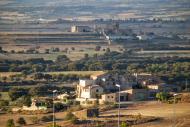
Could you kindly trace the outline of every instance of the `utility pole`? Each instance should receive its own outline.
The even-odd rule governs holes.
[[[120,85],[119,84],[115,84],[117,85],[115,86],[119,88],[119,93],[118,96],[119,94],[118,100],[119,98],[118,105],[118,127],[120,127]]]
[[[138,73],[134,73],[134,75],[136,78],[136,85],[138,85]]]
[[[115,86],[119,88],[118,99],[118,127],[120,127],[120,94],[121,88],[119,87],[122,87],[118,84],[115,84]],[[104,78],[102,78],[102,81],[105,82],[107,80]]]
[[[175,108],[176,103],[175,105],[176,101],[176,96],[179,94],[174,94],[174,96],[173,94],[174,98],[173,111],[173,123],[172,127],[176,127],[175,123],[176,125],[176,115],[175,117],[176,113]]]
[[[55,127],[55,107],[54,103],[55,97],[54,99],[55,94],[57,91],[58,90],[53,90],[53,127]]]
[[[186,78],[186,92],[188,92],[188,80]]]

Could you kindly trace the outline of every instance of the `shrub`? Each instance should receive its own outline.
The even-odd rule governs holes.
[[[50,116],[43,116],[41,119],[41,121],[46,122],[52,121],[53,117],[53,115],[48,115]]]
[[[117,108],[117,104],[109,103],[109,106],[108,104],[101,107],[100,110],[102,111],[106,111]]]
[[[78,121],[77,117],[70,112],[69,111],[66,115],[65,120],[71,120],[69,121],[73,124],[76,124]]]
[[[102,123],[97,123],[96,122],[95,127],[103,127],[106,126]]]
[[[74,52],[75,48],[76,47],[71,47],[71,51],[72,49]]]
[[[77,124],[78,120],[77,117],[73,116],[75,117],[72,117],[70,121],[71,121],[72,124]]]
[[[122,122],[121,127],[127,127],[127,123],[126,122]]]
[[[139,112],[138,115],[136,117],[139,121],[142,117],[142,116]]]
[[[20,117],[17,121],[18,124],[21,125],[26,125],[26,122],[24,118],[22,117]]]
[[[20,96],[19,101],[20,105],[22,105],[30,107],[32,102],[31,99],[31,97],[26,95],[25,95],[21,97]]]
[[[8,121],[7,119],[6,127],[15,127],[14,120],[13,119],[9,119]]]
[[[30,118],[33,124],[38,124],[39,122],[39,121],[38,117],[34,117],[36,116]]]
[[[8,106],[9,105],[9,101],[5,100],[1,100],[0,103],[0,107],[4,106]]]
[[[62,103],[58,102],[59,103],[55,103],[55,110],[57,111],[61,111],[66,110],[66,108]]]
[[[46,127],[61,127],[59,124],[58,126],[55,122],[55,125],[52,124]]]
[[[65,115],[65,120],[71,120],[74,116],[71,112],[67,112],[66,117]]]
[[[169,97],[169,94],[164,92],[161,92],[156,94],[156,98],[160,101],[167,101]]]

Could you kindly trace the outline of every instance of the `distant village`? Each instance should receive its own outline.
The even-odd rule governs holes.
[[[111,44],[113,42],[124,42],[126,43],[128,41],[142,41],[140,42],[146,41],[150,41],[154,39],[184,39],[187,37],[183,36],[179,36],[172,33],[158,34],[160,35],[158,35],[153,32],[145,32],[138,30],[140,31],[133,31],[132,29],[128,28],[122,28],[119,23],[115,22],[111,23],[113,24],[108,24],[104,26],[97,26],[95,25],[94,27],[86,26],[71,26],[71,30],[69,30],[69,32],[76,33],[88,33],[92,32],[99,33],[99,34],[104,36],[104,37],[108,42],[108,44]],[[160,26],[154,26],[157,27],[162,27]]]

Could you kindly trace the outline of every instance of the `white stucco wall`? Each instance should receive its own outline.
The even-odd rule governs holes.
[[[92,80],[80,80],[79,83],[79,85],[84,87],[90,85],[92,85],[94,81]]]

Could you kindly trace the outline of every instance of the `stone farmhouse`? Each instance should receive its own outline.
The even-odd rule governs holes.
[[[119,100],[119,92],[118,87],[115,86],[115,84],[119,84],[121,89],[120,94],[120,101],[126,102],[127,101],[144,101],[148,100],[155,99],[156,95],[156,93],[161,92],[180,92],[181,90],[179,86],[167,84],[165,83],[157,77],[150,74],[138,74],[138,77],[133,76],[126,78],[124,76],[116,74],[114,75],[107,74],[103,74],[103,75],[94,76],[90,79],[86,79],[80,80],[78,85],[77,86],[76,92],[77,96],[76,101],[79,101],[81,105],[92,105],[96,103],[102,104],[106,102],[117,103]]]

